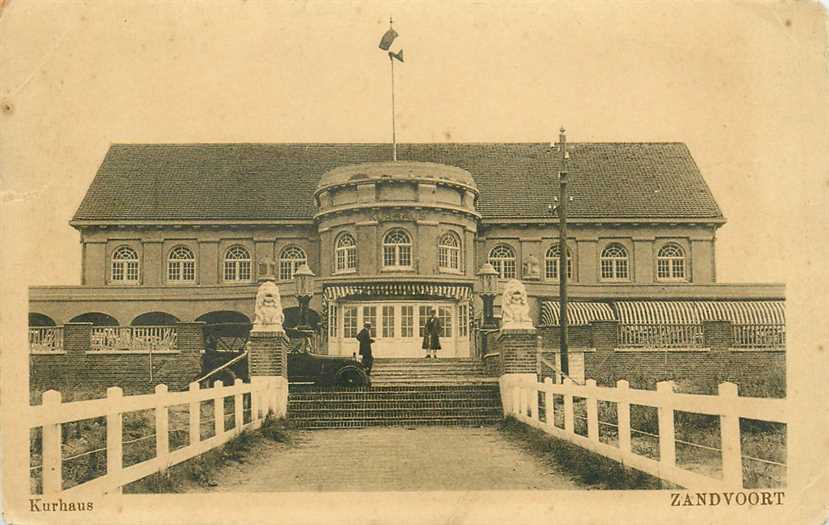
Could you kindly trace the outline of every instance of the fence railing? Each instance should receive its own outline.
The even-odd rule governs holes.
[[[30,351],[34,353],[55,353],[63,351],[63,326],[55,326],[51,327],[29,327],[29,341]]]
[[[273,377],[253,383],[244,383],[239,380],[233,386],[224,386],[218,381],[211,389],[200,389],[198,383],[191,383],[187,392],[168,392],[166,385],[158,385],[153,394],[124,397],[121,387],[108,388],[106,398],[66,403],[62,403],[60,392],[52,390],[43,393],[43,405],[29,407],[29,429],[41,428],[41,464],[31,466],[29,471],[40,471],[42,491],[45,496],[93,495],[120,492],[125,485],[187,460],[223,444],[244,430],[259,428],[268,413],[277,410],[277,396],[287,396],[287,384]],[[63,475],[65,459],[62,448],[62,424],[100,417],[106,417],[106,470],[92,480],[64,489]],[[155,439],[155,457],[124,468],[123,448],[125,444],[123,419],[125,413],[153,409],[155,421],[154,433],[139,439]],[[188,443],[179,448],[170,451],[170,435],[183,429],[170,429],[170,407],[186,405],[189,411]],[[233,429],[226,429],[225,398],[234,398]],[[213,418],[205,420],[202,416],[202,402],[212,401]],[[212,437],[201,439],[201,430],[204,423],[212,423],[214,430]],[[245,409],[244,396],[248,396],[249,408]]]
[[[743,488],[743,461],[759,461],[779,465],[785,468],[785,462],[780,463],[742,455],[740,418],[770,422],[787,423],[787,404],[785,400],[775,399],[738,397],[737,386],[731,383],[720,383],[718,395],[675,394],[673,382],[659,382],[656,391],[630,389],[627,380],[618,380],[615,388],[597,386],[595,380],[588,380],[585,386],[574,385],[568,378],[561,384],[553,384],[548,377],[543,384],[531,378],[515,377],[506,380],[502,386],[505,414],[560,438],[644,472],[689,489]],[[721,455],[721,478],[715,478],[682,468],[677,465],[675,426],[674,416],[677,411],[717,416],[719,420],[720,444],[718,449]],[[632,447],[632,435],[638,431],[631,426],[631,404],[657,408],[658,434],[647,434],[658,441],[658,460],[635,453]],[[598,405],[599,401],[616,403],[616,423],[600,422]],[[586,435],[578,434],[574,426],[578,417],[574,409],[575,398],[586,404]],[[616,446],[600,440],[600,423],[615,425],[618,435]],[[556,424],[558,410],[563,410],[563,428]],[[539,397],[543,399],[544,422],[539,417]],[[558,409],[555,396],[563,398]]]
[[[785,325],[779,324],[754,324],[748,325],[732,324],[732,347],[739,348],[746,348],[785,349]]]
[[[620,324],[618,328],[618,343],[620,347],[657,348],[695,348],[704,346],[704,333],[702,324]]]
[[[120,326],[116,327],[93,327],[91,334],[90,351],[176,351],[176,338],[177,332],[175,327],[167,326],[143,326],[127,327]]]

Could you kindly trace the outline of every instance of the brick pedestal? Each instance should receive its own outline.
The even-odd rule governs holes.
[[[250,378],[252,383],[269,382],[277,383],[272,391],[279,393],[276,398],[263,400],[266,412],[272,412],[277,418],[283,418],[287,416],[288,398],[287,352],[289,343],[283,331],[254,331],[250,331],[249,342],[249,351],[248,362]]]
[[[517,330],[502,330],[496,340],[496,351],[500,354],[501,370],[501,375],[508,374],[535,374],[537,366],[537,331],[533,329],[521,329]]]

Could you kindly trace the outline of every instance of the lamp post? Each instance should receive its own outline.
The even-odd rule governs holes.
[[[493,315],[493,305],[495,296],[497,293],[497,282],[499,274],[488,261],[486,262],[477,273],[480,280],[481,288],[480,294],[484,305],[482,330],[494,330],[498,328]]]
[[[294,273],[296,295],[300,308],[300,319],[297,329],[304,332],[312,330],[308,324],[308,316],[307,312],[309,303],[313,295],[313,288],[315,275],[310,269],[307,263],[303,263]]]

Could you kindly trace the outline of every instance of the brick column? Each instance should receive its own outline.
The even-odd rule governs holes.
[[[500,355],[502,366],[501,374],[536,374],[537,333],[535,329],[520,329],[518,330],[502,330],[496,341],[496,350]]]
[[[264,400],[265,411],[272,412],[278,417],[283,418],[287,416],[287,400],[288,390],[287,359],[288,341],[283,331],[258,331],[254,329],[250,333],[248,363],[251,383],[272,382],[277,396]]]
[[[164,377],[168,387],[175,390],[187,388],[188,382],[202,373],[201,357],[204,350],[204,322],[178,322],[176,326],[176,349],[179,353],[171,363],[174,363],[174,372],[169,373],[169,377]],[[160,366],[164,369],[164,361]]]
[[[203,331],[205,322],[180,322],[176,324],[176,349],[182,354],[194,354],[200,356],[204,349],[204,335]]]
[[[729,321],[703,321],[703,329],[704,345],[714,351],[729,351],[732,344],[732,323]]]
[[[83,355],[90,350],[91,344],[92,323],[65,323],[63,333],[64,340],[63,343],[63,348],[67,355]]]

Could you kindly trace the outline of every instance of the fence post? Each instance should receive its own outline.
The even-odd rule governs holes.
[[[553,427],[555,422],[554,396],[552,392],[548,390],[545,390],[545,419],[547,425]],[[552,385],[553,381],[551,377],[544,378],[544,385]]]
[[[720,416],[723,480],[728,487],[742,489],[743,483],[742,459],[741,450],[741,435],[739,419],[739,415],[736,409],[736,402],[738,395],[738,385],[728,382],[719,384],[718,393],[721,399],[720,405],[723,411]]]
[[[156,452],[156,456],[161,465],[161,472],[166,471],[169,463],[169,415],[167,403],[168,399],[167,395],[168,389],[167,385],[160,384],[155,387],[156,402],[155,411]]]
[[[192,400],[189,404],[189,445],[192,446],[197,445],[200,441],[200,426],[201,422],[200,411],[201,402],[197,398],[200,387],[197,381],[189,384],[188,390]]]
[[[574,433],[574,412],[572,388],[573,388],[574,384],[570,378],[564,378],[563,383],[565,387],[565,391],[563,396],[564,400],[564,413],[565,431],[568,433]]]
[[[46,497],[59,495],[62,490],[62,441],[61,430],[63,426],[59,423],[42,425],[42,460],[41,464],[43,493]],[[42,403],[49,412],[58,411],[62,401],[61,392],[54,390],[45,391],[42,397]]]
[[[626,399],[628,398],[629,382],[626,380],[617,380],[616,387],[620,392],[620,401],[617,402],[617,415],[618,433],[619,447],[623,454],[623,457],[631,452],[630,404]]]
[[[528,392],[529,399],[530,417],[535,421],[539,421],[539,413],[538,392],[537,383],[538,382],[534,381],[532,387]]]
[[[518,415],[521,413],[520,398],[520,390],[517,385],[512,387],[512,409],[513,415]]]
[[[224,386],[222,381],[216,381],[213,386],[214,391],[214,395],[213,399],[214,403],[214,419],[215,431],[214,433],[216,438],[220,437],[224,432],[224,396],[222,393]],[[219,395],[215,396],[216,389],[218,389]]]
[[[597,392],[596,391],[597,385],[595,379],[588,379],[586,382],[586,386],[588,390],[588,397],[586,397],[587,426],[588,438],[595,442],[599,442],[598,406]]]
[[[656,383],[660,406],[657,408],[658,412],[658,423],[660,462],[663,466],[675,467],[675,436],[673,407],[674,385],[674,381],[664,381]]]
[[[234,386],[237,392],[234,398],[234,408],[235,434],[241,434],[244,422],[244,413],[243,411],[244,395],[238,391],[243,387],[244,384],[242,379],[237,377],[234,382]]]
[[[119,475],[123,469],[123,441],[122,437],[123,423],[123,416],[120,407],[123,396],[123,390],[119,387],[109,387],[106,392],[107,396],[108,413],[106,416],[106,431],[107,449],[106,453],[107,461],[107,476],[117,485],[105,492],[109,493],[122,493],[122,487],[119,480]]]

